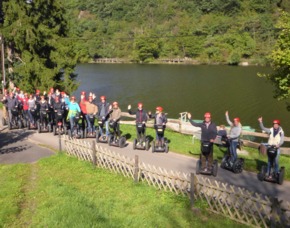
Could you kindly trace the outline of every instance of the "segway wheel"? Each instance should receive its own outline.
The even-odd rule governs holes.
[[[243,160],[242,159],[238,159],[234,162],[233,167],[233,172],[237,174],[240,173],[242,173],[243,169]]]
[[[156,152],[155,151],[155,141],[153,141],[152,144],[152,153]]]
[[[27,129],[30,130],[31,129],[31,125],[30,121],[27,121]]]
[[[133,144],[133,150],[136,150],[137,140],[138,139],[134,139]]]
[[[69,133],[66,131],[68,131],[66,126],[64,124],[63,128],[65,136],[66,135]]]
[[[120,148],[124,148],[126,143],[126,138],[125,137],[121,137],[119,140],[119,146]]]
[[[84,134],[84,138],[87,138],[87,129],[85,129],[83,133]]]
[[[168,153],[169,151],[169,146],[166,142],[165,144],[165,153]]]
[[[53,134],[55,137],[56,133],[56,126],[54,124],[53,129]]]
[[[197,160],[196,167],[196,174],[199,175],[200,174],[201,166],[201,160],[199,160],[201,159]]]
[[[99,140],[100,134],[99,130],[96,130],[96,142],[99,143]]]
[[[68,135],[71,139],[72,135],[72,130],[70,128],[68,131]]]
[[[283,184],[285,171],[285,167],[281,167],[280,172],[278,178],[278,184],[281,185]]]
[[[19,120],[17,121],[18,129],[21,129],[22,128],[22,124],[21,120]]]
[[[39,122],[38,121],[37,126],[38,133],[41,133],[41,127]]]
[[[112,146],[112,144],[114,136],[113,135],[109,135],[108,138],[108,142],[109,146]]]
[[[12,129],[12,125],[10,121],[8,121],[8,129],[11,130]]]
[[[145,145],[145,150],[148,151],[150,147],[150,143],[149,140],[146,140]]]
[[[267,167],[266,166],[262,166],[261,169],[260,173],[258,174],[258,178],[260,181],[264,181],[266,175],[267,169]]]
[[[218,161],[216,160],[214,160],[212,172],[212,174],[215,178],[217,176],[218,168]]]
[[[52,129],[50,124],[49,123],[47,127],[48,131],[48,132],[52,132]]]

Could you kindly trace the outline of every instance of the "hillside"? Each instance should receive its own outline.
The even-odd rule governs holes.
[[[71,24],[71,36],[76,42],[75,47],[82,56],[82,61],[87,61],[92,58],[123,58],[138,62],[150,62],[156,59],[169,58],[191,58],[203,63],[221,63],[236,64],[242,61],[249,61],[253,63],[265,63],[266,58],[275,43],[276,33],[275,24],[282,10],[290,11],[290,2],[283,0],[184,0],[88,0],[84,1],[76,0],[68,0],[65,4]]]

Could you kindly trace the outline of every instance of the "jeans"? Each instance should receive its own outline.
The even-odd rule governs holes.
[[[231,160],[233,162],[235,162],[237,158],[237,153],[236,149],[238,144],[238,141],[230,141],[230,146]]]
[[[89,133],[90,132],[91,133],[95,131],[95,127],[94,123],[91,123],[90,120],[88,113],[87,115],[85,115],[87,123],[87,128]]]
[[[105,124],[106,132],[106,136],[110,135],[109,134],[109,121],[107,121],[109,120],[105,121],[104,126]],[[99,130],[101,134],[101,137],[103,135],[103,131],[101,127],[99,125]]]
[[[274,162],[274,169],[275,173],[278,173],[279,171],[279,160],[280,152],[280,148],[278,148],[277,151],[277,155]],[[268,156],[267,170],[267,174],[269,174],[271,167],[271,163],[269,158]],[[261,143],[267,147],[270,145],[267,143]]]
[[[70,123],[70,129],[73,130],[74,126],[74,117],[70,117],[69,119]]]

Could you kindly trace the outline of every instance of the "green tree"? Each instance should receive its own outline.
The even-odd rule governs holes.
[[[3,9],[5,17],[4,22],[1,29],[4,34],[8,51],[8,60],[9,58],[11,76],[16,84],[26,91],[31,92],[36,88],[43,90],[53,87],[70,92],[74,91],[78,85],[75,79],[74,69],[78,59],[78,55],[75,50],[73,40],[67,38],[69,31],[68,24],[68,20],[65,16],[65,11],[61,0],[34,0],[31,4],[27,4],[26,1],[10,0],[4,0],[3,5]]]
[[[282,100],[288,98],[290,94],[290,15],[283,12],[277,25],[277,28],[280,30],[278,39],[274,49],[270,57],[271,64],[274,71],[272,74],[266,75],[261,75],[266,77],[274,84],[275,88],[275,96],[278,100]]]

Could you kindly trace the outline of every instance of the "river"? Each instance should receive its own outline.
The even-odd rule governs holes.
[[[188,111],[192,113],[193,119],[202,119],[205,112],[211,112],[213,121],[219,124],[226,124],[224,114],[227,109],[231,118],[240,117],[242,124],[256,129],[260,129],[256,118],[263,116],[266,127],[270,127],[273,119],[279,119],[283,128],[287,135],[290,135],[290,122],[289,113],[287,112],[285,102],[279,102],[273,98],[273,87],[266,79],[257,77],[257,73],[267,73],[272,70],[268,67],[246,66],[248,67],[225,66],[221,65],[213,66],[202,65],[198,66],[192,65],[159,65],[119,64],[78,64],[76,70],[80,84],[78,90],[74,93],[78,98],[82,90],[94,92],[97,96],[106,95],[109,102],[118,101],[122,110],[126,112],[128,103],[135,109],[138,102],[142,102],[146,110],[154,111],[156,106],[162,106],[170,118],[178,118],[180,112]]]

